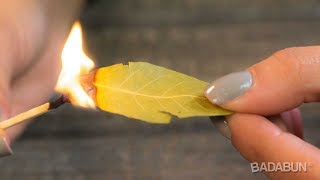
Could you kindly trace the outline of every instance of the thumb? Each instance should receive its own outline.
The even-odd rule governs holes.
[[[258,163],[263,171],[270,177],[276,179],[320,179],[320,151],[315,147],[295,136],[289,133],[283,131],[264,117],[256,115],[236,113],[227,118],[231,133],[231,140],[236,149],[247,159],[251,162]],[[280,163],[280,164],[284,170],[284,163],[290,163],[292,169],[281,173],[279,168],[277,172],[267,172],[268,170],[262,168],[263,162],[266,166],[266,163]],[[297,168],[298,162],[305,166],[305,170],[300,172],[295,172]],[[270,171],[272,171],[270,167]]]
[[[320,46],[308,47],[290,48],[279,51],[263,61],[247,69],[246,71],[234,73],[227,75],[213,82],[208,88],[205,93],[206,96],[210,101],[223,107],[238,112],[251,113],[265,115],[277,114],[294,108],[305,102],[312,102],[320,100],[320,70]]]

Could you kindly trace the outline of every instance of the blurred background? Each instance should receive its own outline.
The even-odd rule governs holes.
[[[194,76],[209,82],[225,74],[243,69],[262,60],[276,51],[286,47],[316,45],[320,43],[320,3],[316,0],[303,1],[299,0],[193,0],[99,0],[87,7],[81,17],[85,35],[85,45],[88,53],[100,67],[116,63],[132,61],[146,61]],[[154,179],[158,180],[231,179],[266,179],[262,174],[252,174],[249,163],[233,148],[229,141],[220,135],[207,118],[192,118],[181,120],[174,119],[172,123],[167,125],[154,125],[103,112],[81,109],[66,105],[61,108],[37,118],[18,141],[12,146],[15,152],[14,156],[1,159],[0,164],[1,179],[47,180],[56,179],[69,180],[98,179],[122,179],[127,180]],[[305,128],[305,136],[307,141],[320,146],[319,104],[309,104],[302,107]]]

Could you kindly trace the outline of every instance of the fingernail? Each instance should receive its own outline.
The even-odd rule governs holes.
[[[2,157],[9,156],[13,154],[12,149],[11,150],[9,139],[4,130],[0,130],[0,157]]]
[[[229,74],[218,79],[211,83],[205,91],[205,95],[212,103],[217,104],[219,105],[232,100],[242,95],[245,91],[249,89],[253,83],[252,77],[250,73],[246,71],[240,71],[242,72],[237,72]]]
[[[223,136],[230,140],[231,138],[231,132],[229,127],[226,121],[226,118],[223,116],[213,116],[215,117],[210,117],[210,119],[213,124],[219,131]]]

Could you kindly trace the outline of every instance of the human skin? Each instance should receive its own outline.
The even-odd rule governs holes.
[[[251,162],[272,162],[276,163],[281,162],[295,162],[308,163],[307,172],[295,173],[297,172],[266,172],[267,176],[272,179],[320,179],[320,149],[303,140],[302,133],[302,121],[300,113],[297,108],[304,103],[320,101],[320,46],[313,46],[311,47],[297,47],[285,49],[278,52],[257,64],[250,67],[243,73],[247,80],[242,82],[249,82],[248,79],[252,80],[250,85],[243,90],[243,86],[238,86],[239,90],[235,90],[236,87],[229,88],[232,97],[222,97],[221,89],[226,88],[225,85],[232,86],[235,82],[226,82],[230,80],[239,79],[239,77],[229,76],[229,78],[221,78],[210,86],[205,94],[211,102],[218,102],[222,107],[237,112],[227,118],[227,123],[231,132],[231,140],[233,145],[245,158]],[[240,92],[239,96],[235,97],[236,91]],[[247,73],[251,74],[251,78],[247,78]],[[270,122],[270,115],[276,115],[271,118]],[[274,117],[277,119],[275,124]]]
[[[226,108],[238,112],[228,118],[228,124],[231,130],[231,139],[233,144],[245,158],[252,162],[307,162],[311,164],[308,168],[308,173],[299,174],[295,173],[266,173],[270,177],[276,179],[286,178],[295,179],[320,179],[320,150],[287,131],[298,135],[299,127],[294,124],[302,119],[296,109],[290,111],[305,102],[320,101],[320,70],[319,57],[320,47],[307,47],[305,48],[291,48],[279,52],[262,62],[247,69],[253,77],[254,83],[246,93],[235,99],[220,105]],[[42,103],[48,99],[52,92],[60,70],[60,55],[65,39],[68,34],[73,21],[78,17],[84,0],[28,0],[14,0],[8,1],[2,0],[0,9],[0,101],[1,119],[5,119]],[[266,117],[272,114],[282,114],[282,120],[286,127],[286,132],[269,121]],[[21,132],[25,125],[18,126],[8,129],[7,133],[10,139],[14,139]],[[269,92],[277,91],[276,95]]]
[[[66,38],[74,21],[77,19],[84,4],[84,0],[70,0],[66,1],[62,0],[11,0],[9,1],[1,0],[0,13],[0,94],[0,118],[3,120],[36,106],[48,100],[53,91],[58,76],[60,71],[60,56]],[[7,137],[11,140],[18,136],[22,131],[26,124],[24,124],[6,129]]]

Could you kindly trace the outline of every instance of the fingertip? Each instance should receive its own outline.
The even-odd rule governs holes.
[[[262,61],[250,67],[245,71],[230,74],[218,79],[211,84],[205,93],[206,97],[212,102],[230,110],[243,113],[261,114],[267,116],[281,113],[297,107],[305,102],[319,101],[320,97],[318,92],[320,88],[319,83],[320,78],[319,68],[320,64],[315,62],[315,59],[320,59],[318,54],[320,47],[302,47],[300,48],[289,48],[279,51]]]
[[[212,82],[205,91],[205,95],[213,104],[222,105],[227,102],[231,101],[240,96],[244,94],[252,85],[252,77],[249,71],[242,71],[241,72],[237,72],[229,74],[226,75]]]

